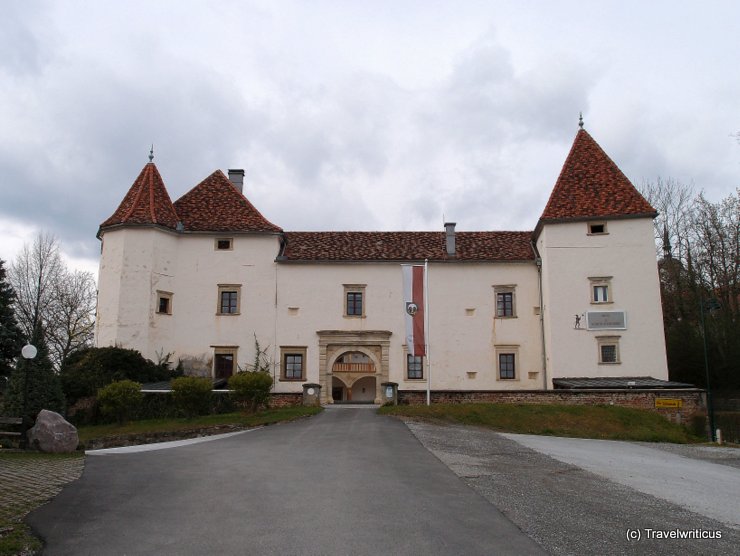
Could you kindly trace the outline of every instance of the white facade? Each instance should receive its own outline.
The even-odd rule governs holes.
[[[553,388],[552,380],[564,377],[648,377],[668,379],[651,215],[620,215],[586,219],[541,220],[536,232],[518,250],[525,255],[508,258],[443,255],[428,263],[429,354],[419,369],[407,360],[401,263],[423,264],[423,258],[388,261],[354,256],[325,261],[320,257],[283,256],[287,234],[277,231],[221,230],[192,231],[185,226],[159,225],[154,207],[143,207],[144,220],[127,220],[137,209],[141,176],[116,214],[101,227],[102,252],[100,266],[96,345],[134,348],[155,362],[167,353],[189,373],[218,377],[234,358],[232,372],[249,367],[255,357],[255,337],[266,352],[274,378],[274,392],[300,392],[304,383],[319,383],[323,402],[342,399],[379,401],[382,382],[397,382],[399,390],[426,390],[431,371],[431,390],[536,390]],[[348,315],[348,293],[361,301],[361,315]],[[165,204],[170,202],[162,182],[156,192]],[[496,301],[508,303],[504,316]],[[165,207],[174,214],[179,202]],[[322,247],[320,234],[314,247]]]

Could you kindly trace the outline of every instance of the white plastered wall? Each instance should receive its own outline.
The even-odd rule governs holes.
[[[276,235],[190,234],[177,234],[153,228],[123,228],[105,232],[100,268],[96,346],[117,345],[138,350],[146,357],[155,361],[163,354],[172,353],[171,361],[176,365],[180,358],[200,359],[208,366],[217,347],[237,347],[237,364],[243,368],[254,359],[255,335],[271,359],[275,354],[275,257],[279,243]],[[217,315],[219,284],[240,285],[239,315]],[[171,315],[157,313],[158,291],[172,293]],[[233,250],[215,250],[216,237],[233,238]]]
[[[588,222],[548,224],[544,226],[538,239],[537,246],[543,262],[543,289],[548,378],[572,377],[650,376],[660,379],[668,379],[659,284],[654,245],[652,220],[647,218],[607,220],[607,234],[588,235]],[[585,317],[579,330],[574,328],[575,317],[589,311],[626,311],[627,330],[586,330]],[[620,364],[598,364],[598,336],[619,336]],[[612,304],[591,304],[590,277],[610,277]]]
[[[541,348],[538,317],[533,309],[538,305],[537,273],[534,263],[485,263],[429,263],[429,290],[430,352],[432,364],[432,389],[486,390],[491,389],[541,389]],[[307,380],[319,383],[318,330],[390,330],[389,380],[398,383],[400,389],[426,390],[426,380],[407,380],[406,375],[404,314],[401,267],[399,263],[317,264],[278,263],[278,292],[277,323],[279,345],[307,347]],[[495,345],[518,346],[517,380],[497,380]],[[495,319],[494,285],[516,285],[517,318]],[[344,284],[365,285],[365,317],[344,317]],[[296,390],[292,383],[277,383],[278,392]]]

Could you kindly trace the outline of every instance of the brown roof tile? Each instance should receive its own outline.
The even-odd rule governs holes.
[[[101,228],[121,224],[133,224],[137,225],[156,224],[170,228],[175,229],[178,221],[178,217],[161,177],[154,163],[150,162],[145,166],[112,216],[101,224]]]
[[[577,134],[575,140],[546,206],[540,218],[541,221],[601,217],[635,216],[639,215],[654,216],[656,212],[586,130],[580,129]]]
[[[333,232],[284,232],[286,244],[283,254],[287,261],[394,261],[449,260],[445,251],[445,232]],[[510,261],[533,260],[534,256],[530,244],[532,232],[456,232],[456,260],[471,261]]]
[[[175,202],[174,206],[186,230],[191,231],[257,232],[280,232],[281,228],[273,224],[263,217],[259,211],[238,191],[223,172],[217,170]]]

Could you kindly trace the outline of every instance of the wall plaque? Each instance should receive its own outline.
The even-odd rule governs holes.
[[[626,313],[623,311],[589,311],[586,313],[587,329],[592,330],[622,330],[626,329]]]

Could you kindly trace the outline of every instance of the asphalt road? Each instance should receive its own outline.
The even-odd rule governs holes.
[[[482,428],[409,422],[408,426],[422,443],[474,489],[498,508],[549,553],[554,555],[591,554],[603,556],[631,554],[660,555],[691,554],[737,555],[740,544],[740,529],[736,525],[740,512],[737,491],[740,481],[737,449],[670,445],[646,445],[635,443],[500,434]]]
[[[317,554],[541,554],[542,549],[481,495],[476,493],[419,443],[402,421],[377,415],[372,409],[330,409],[313,418],[258,430],[218,440],[156,451],[88,456],[82,479],[66,487],[55,500],[32,513],[26,520],[46,542],[45,555],[170,554]]]

